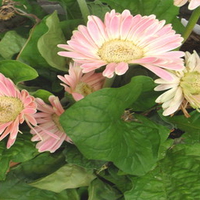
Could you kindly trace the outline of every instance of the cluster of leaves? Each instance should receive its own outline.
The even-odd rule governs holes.
[[[130,71],[125,75],[116,79],[113,88],[106,88],[93,93],[69,107],[61,117],[60,122],[69,137],[73,140],[74,144],[64,143],[56,153],[38,153],[35,144],[30,141],[31,136],[27,127],[22,125],[21,129],[23,133],[19,135],[13,147],[6,149],[6,140],[0,141],[0,199],[4,200],[13,199],[29,200],[33,199],[78,200],[82,199],[97,200],[107,199],[112,200],[132,200],[200,199],[199,184],[200,172],[200,126],[199,121],[200,116],[198,112],[192,110],[190,118],[185,118],[181,113],[173,117],[163,117],[159,108],[155,103],[155,99],[160,94],[153,91],[155,85],[151,76],[147,71],[138,66],[138,70]],[[2,22],[0,38],[0,72],[12,79],[19,88],[25,88],[33,95],[47,101],[49,95],[53,94],[63,98],[64,92],[56,75],[67,73],[68,60],[57,55],[58,49],[57,44],[65,43],[71,36],[72,32],[79,24],[84,23],[76,0],[56,0],[57,3],[49,1],[50,10],[34,0],[16,0],[16,7],[31,15],[15,16],[9,20]],[[181,33],[183,28],[177,17],[179,9],[173,5],[173,0],[164,1],[160,0],[96,0],[87,2],[91,13],[103,18],[104,14],[111,9],[115,9],[120,12],[127,8],[134,14],[140,14],[145,15],[156,14],[158,19],[171,23],[177,32]],[[18,163],[15,167],[9,169],[10,161]],[[57,11],[51,12],[56,4]]]

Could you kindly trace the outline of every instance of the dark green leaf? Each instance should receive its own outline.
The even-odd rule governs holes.
[[[89,160],[82,155],[74,145],[68,145],[66,149],[65,149],[63,153],[65,154],[66,158],[66,162],[70,163],[71,164],[75,164],[79,166],[83,167],[87,169],[97,169],[97,170],[101,168],[106,162],[104,161],[93,160]]]
[[[38,154],[38,151],[37,151],[33,142],[31,142],[30,137],[31,135],[24,133],[23,135],[19,135],[15,143],[10,149],[6,149],[6,145],[5,141],[2,141],[0,144],[0,161],[1,165],[0,170],[0,180],[6,179],[5,178],[5,174],[9,167],[9,163],[10,161],[17,162],[23,162],[27,161],[31,159],[36,155]]]
[[[184,131],[190,132],[192,131],[199,132],[200,130],[200,122],[199,124],[200,117],[199,112],[195,111],[191,112],[190,115],[192,117],[187,118],[183,115],[176,116],[169,118],[169,121],[174,122],[172,123],[176,124],[177,128],[179,128]]]
[[[58,3],[59,1],[61,5],[66,12],[66,18],[69,19],[81,19],[82,17],[79,6],[77,0],[58,0]],[[49,1],[53,1],[55,0],[51,0]]]
[[[184,132],[185,132],[183,136],[182,137],[183,142],[187,144],[191,144],[200,143],[200,125],[199,120],[200,122],[200,117],[199,112],[195,111],[194,111],[190,113],[191,117],[187,118],[183,115],[178,116],[174,116],[170,118],[169,117],[169,121],[175,125],[176,127]]]
[[[49,153],[41,153],[37,156],[30,160],[26,162],[21,163],[19,167],[16,169],[18,175],[25,178],[29,180],[33,180],[41,178],[47,176],[52,173],[59,169],[61,167],[66,163],[63,156],[62,152],[58,151],[53,154]]]
[[[24,47],[18,56],[18,60],[22,61],[35,68],[39,68],[44,67],[46,68],[49,67],[48,63],[47,63],[38,50],[37,44],[40,37],[48,31],[48,27],[46,25],[45,19],[40,22],[40,23],[36,25],[31,29],[29,37]]]
[[[114,200],[118,200],[122,195],[114,188],[98,179],[96,179],[91,182],[91,183],[88,190],[89,190],[89,199],[87,200],[107,200],[105,199]]]
[[[132,187],[132,183],[128,175],[120,174],[121,172],[118,168],[112,165],[112,163],[107,163],[109,164],[105,165],[105,169],[103,170],[99,173],[98,174],[101,179],[106,180],[105,182],[109,182],[113,184],[115,187],[116,188],[123,193],[126,191],[130,190]]]
[[[155,14],[157,18],[161,20],[164,19],[169,23],[178,15],[178,11],[179,11],[178,7],[174,6],[173,4],[173,0],[164,1],[162,0],[150,0],[152,1],[146,0],[128,0],[124,1],[118,0],[102,0],[102,2],[106,3],[112,7],[112,9],[116,9],[118,12],[122,12],[123,10],[128,9],[133,13],[131,14],[137,15],[135,14],[148,15]]]
[[[9,149],[5,149],[3,153],[2,161],[4,159],[3,157],[9,157],[15,162],[24,162],[29,160],[36,156],[38,153],[37,148],[36,150],[35,145],[32,141],[31,143],[31,135],[26,133],[22,134],[24,135],[19,135],[14,145]]]
[[[37,0],[16,0],[14,1],[18,3],[14,6],[18,8],[19,8],[28,14],[33,14],[39,18],[44,16],[45,13],[44,12],[40,5],[39,5]],[[31,19],[34,20],[34,18]]]
[[[57,200],[79,200],[79,197],[77,193],[74,189],[66,190],[60,193],[55,193],[53,192],[32,187],[26,183],[28,181],[21,176],[15,171],[13,171],[8,174],[6,181],[1,181],[0,184],[0,199],[3,200],[30,200]]]
[[[27,185],[27,183],[31,181],[48,175],[52,173],[59,168],[65,164],[64,157],[61,152],[57,152],[53,154],[45,153],[40,154],[35,157],[38,153],[33,143],[31,142],[29,136],[28,139],[30,140],[26,140],[27,136],[25,136],[20,140],[18,137],[13,147],[7,150],[5,147],[5,143],[1,142],[0,151],[0,161],[1,165],[0,170],[0,180],[4,180],[7,171],[9,167],[9,163],[11,160],[17,162],[23,162],[12,169],[8,174],[5,181],[0,181],[0,195],[3,199],[3,193],[7,197],[13,197],[16,195],[22,195],[23,191],[25,191],[25,196],[28,195],[28,191],[31,190],[35,191],[39,193],[44,193],[39,190],[38,191]],[[23,187],[20,190],[19,187]],[[13,189],[7,189],[11,187]],[[4,144],[4,146],[1,145]]]
[[[156,104],[155,101],[155,100],[158,96],[158,92],[156,92],[153,90],[155,86],[155,82],[154,84],[153,80],[149,79],[148,83],[147,81],[144,87],[143,88],[143,92],[142,90],[141,94],[137,100],[137,101],[134,102],[131,107],[133,111],[145,111],[151,108]]]
[[[110,9],[107,5],[103,4],[102,3],[100,0],[95,0],[94,2],[90,2],[88,3],[88,7],[90,11],[90,14],[93,15],[97,16],[103,20],[104,20],[104,17],[107,11],[108,13],[110,10]]]
[[[62,21],[61,20],[60,25],[64,34],[66,38],[66,40],[69,40],[71,38],[72,34],[72,33],[76,28],[77,30],[77,26],[83,23],[82,20],[78,19],[73,19],[75,20],[68,20]],[[67,41],[63,42],[66,43],[66,42]]]
[[[199,153],[198,155],[191,154],[184,150],[188,147],[182,147],[182,150],[172,149],[170,150],[165,158],[159,162],[158,166],[152,171],[142,177],[132,177],[133,185],[133,189],[125,193],[125,200],[153,200],[157,199],[161,200],[174,199],[200,199],[200,193],[199,191],[200,185],[199,181],[200,177],[200,167],[199,163],[200,159]],[[198,153],[200,149],[200,145],[198,151]]]

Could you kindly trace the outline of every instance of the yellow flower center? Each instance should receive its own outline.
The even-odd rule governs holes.
[[[76,86],[75,92],[76,92],[83,95],[84,97],[92,93],[93,91],[94,93],[94,91],[93,87],[89,86],[87,83],[81,82]]]
[[[181,80],[180,86],[181,86],[184,92],[185,93],[189,93],[193,95],[197,95],[200,94],[200,73],[196,71],[192,72],[190,72],[185,75]]]
[[[121,40],[114,39],[116,40],[111,40],[104,43],[100,49],[99,48],[98,54],[101,58],[103,60],[107,61],[108,63],[112,63],[112,62],[116,63],[125,62],[129,62],[129,61],[138,59],[143,57],[143,51],[140,47],[136,46],[133,42],[129,41]]]
[[[6,123],[15,120],[20,113],[23,109],[23,104],[20,99],[12,97],[2,96],[0,98],[0,123]]]
[[[55,114],[51,114],[53,115],[51,116],[53,121],[56,125],[58,129],[62,132],[64,132],[64,131],[59,121],[59,117],[60,118],[58,115],[54,113]]]
[[[185,75],[181,80],[180,85],[182,87],[185,99],[190,103],[191,107],[192,107],[196,109],[200,112],[199,107],[200,109],[200,72],[194,71],[195,72],[190,72]]]

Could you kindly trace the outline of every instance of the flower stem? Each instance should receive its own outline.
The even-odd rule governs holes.
[[[90,16],[90,14],[87,4],[85,0],[77,0],[78,3],[83,17],[83,19],[86,25],[88,19],[87,18],[89,14]]]
[[[193,12],[191,16],[185,29],[185,31],[182,36],[183,36],[184,40],[183,43],[187,40],[192,31],[198,20],[200,16],[200,6],[196,8]]]
[[[111,87],[114,81],[116,75],[115,75],[111,78],[106,78],[103,85],[103,88]]]

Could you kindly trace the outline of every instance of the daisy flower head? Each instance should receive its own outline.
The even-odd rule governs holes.
[[[84,74],[81,69],[79,64],[75,63],[70,63],[69,68],[68,74],[64,75],[65,76],[58,75],[58,77],[63,83],[60,84],[63,86],[64,86],[66,92],[67,92],[72,95],[75,101],[77,101],[83,98],[89,94],[102,88],[105,79],[106,78],[102,76],[102,73],[95,73],[94,71]]]
[[[184,5],[188,2],[189,2],[188,8],[189,10],[193,10],[197,8],[199,5],[200,7],[200,0],[174,0],[174,5],[180,7]]]
[[[170,51],[180,46],[183,38],[173,30],[171,24],[165,25],[165,20],[159,21],[155,15],[145,16],[138,15],[132,16],[129,10],[125,10],[120,14],[112,10],[111,12],[107,12],[104,19],[104,22],[96,16],[88,16],[87,26],[81,25],[78,26],[78,30],[75,30],[70,40],[65,44],[59,44],[58,47],[66,50],[58,52],[58,55],[71,58],[76,62],[80,63],[80,66],[83,70],[84,74],[104,66],[103,71],[103,76],[110,78],[112,78],[114,74],[123,75],[128,69],[130,64],[142,65],[163,79],[171,80],[172,78],[168,72],[164,69],[181,70],[184,65],[181,58],[185,54],[180,51]]]
[[[162,107],[164,110],[163,115],[166,116],[173,114],[176,111],[181,108],[183,111],[186,117],[190,117],[185,108],[188,104],[193,108],[197,110],[198,111],[200,111],[200,59],[195,50],[192,54],[188,52],[185,53],[185,68],[181,71],[171,71],[171,75],[173,76],[173,80],[172,81],[168,81],[161,79],[159,79],[155,80],[155,83],[159,84],[155,89],[155,91],[160,91],[167,90],[156,99],[157,104],[158,103],[162,103]]]
[[[58,98],[52,95],[49,97],[49,101],[51,105],[45,103],[42,99],[38,98],[36,98],[37,108],[38,112],[34,116],[36,120],[38,125],[36,127],[32,128],[31,133],[34,135],[31,140],[34,141],[40,141],[36,144],[36,148],[37,148],[39,152],[49,151],[52,153],[56,151],[62,144],[64,141],[71,142],[71,139],[67,136],[59,122],[59,118],[60,116],[64,111],[64,110]]]
[[[4,75],[0,73],[0,141],[4,139],[5,137],[9,135],[8,141],[7,144],[7,148],[10,148],[14,143],[17,137],[18,132],[20,132],[19,127],[19,125],[23,123],[25,121],[29,126],[34,125],[38,124],[37,123],[34,117],[34,113],[36,113],[36,110],[37,106],[35,102],[35,98],[29,94],[26,90],[19,91],[15,85],[10,79],[5,77]]]

